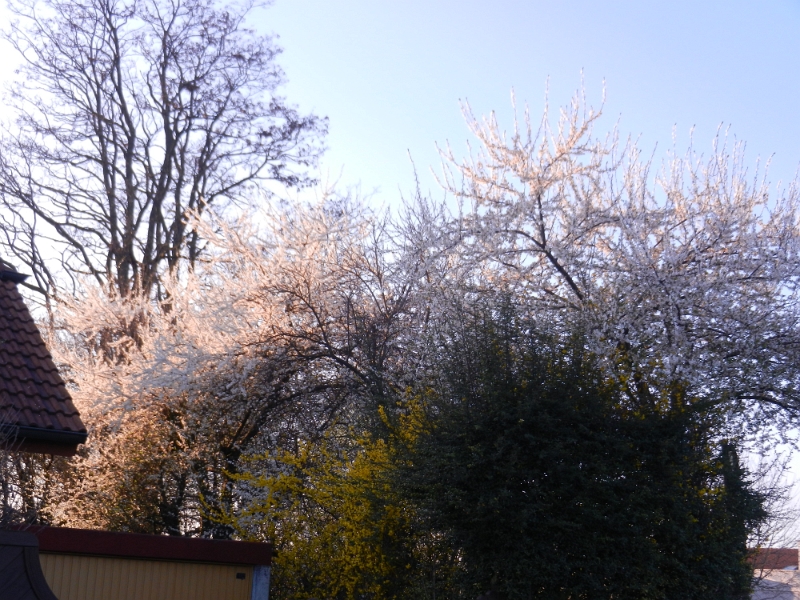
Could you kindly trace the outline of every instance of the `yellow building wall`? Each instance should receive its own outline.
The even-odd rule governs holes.
[[[59,600],[249,600],[252,582],[252,566],[242,566],[207,564],[40,553],[40,560],[43,573],[51,589]],[[245,579],[236,579],[237,573],[245,573]]]

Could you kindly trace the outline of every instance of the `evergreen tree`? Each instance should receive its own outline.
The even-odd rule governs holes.
[[[696,406],[678,384],[634,394],[629,386],[608,379],[585,351],[580,335],[567,341],[547,339],[510,314],[467,326],[444,345],[441,377],[426,383],[429,423],[426,431],[408,450],[405,466],[398,470],[399,484],[419,507],[422,522],[448,540],[463,565],[450,587],[451,597],[472,597],[481,592],[504,598],[729,599],[749,597],[751,570],[745,561],[747,535],[763,516],[762,498],[751,489],[731,443],[720,446],[714,438],[716,415]]]

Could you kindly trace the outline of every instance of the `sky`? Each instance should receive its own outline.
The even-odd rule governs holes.
[[[542,112],[547,92],[551,109],[566,104],[583,84],[589,103],[599,108],[605,89],[606,98],[599,133],[619,123],[620,133],[638,138],[642,148],[659,156],[673,146],[673,132],[680,150],[687,148],[692,128],[695,149],[708,153],[720,125],[735,139],[747,142],[747,161],[754,170],[757,160],[772,160],[768,178],[774,182],[792,180],[800,163],[800,78],[800,0],[653,2],[610,0],[603,2],[576,0],[549,1],[403,0],[276,0],[273,6],[259,13],[254,22],[260,31],[278,35],[284,52],[279,61],[289,79],[283,94],[302,110],[329,117],[331,123],[321,177],[375,193],[375,201],[392,204],[414,190],[413,158],[424,192],[442,193],[430,169],[441,170],[437,147],[450,143],[458,156],[464,156],[470,134],[461,115],[460,102],[468,101],[477,116],[496,111],[502,127],[512,129],[511,91],[536,119]]]

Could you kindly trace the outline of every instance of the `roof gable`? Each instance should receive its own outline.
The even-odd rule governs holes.
[[[24,278],[0,260],[0,427],[13,438],[12,447],[25,451],[67,455],[74,454],[78,445],[86,440],[86,429],[34,321],[16,286]]]

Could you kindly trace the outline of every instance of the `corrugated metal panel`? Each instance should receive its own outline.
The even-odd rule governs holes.
[[[49,585],[59,600],[249,600],[252,582],[252,566],[242,566],[172,562],[40,553],[42,570]],[[236,579],[240,572],[245,574],[245,579]]]

